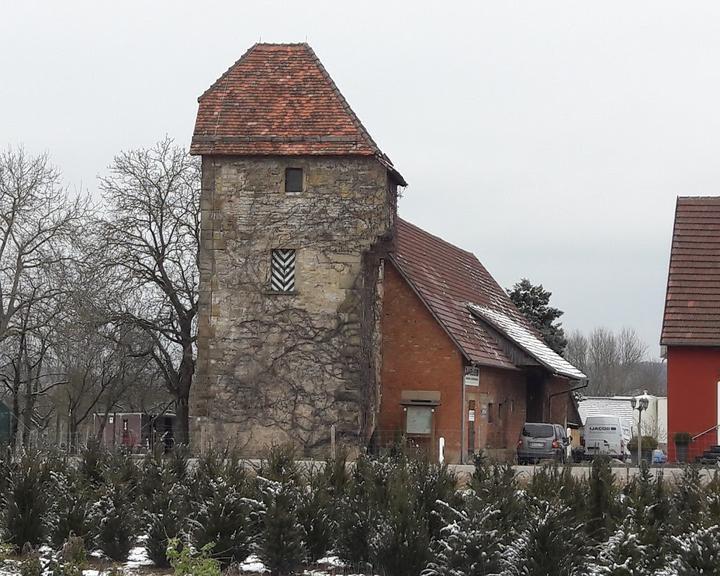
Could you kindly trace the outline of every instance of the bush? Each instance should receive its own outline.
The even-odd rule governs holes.
[[[192,555],[189,548],[176,539],[171,539],[168,543],[168,547],[165,555],[169,560],[170,564],[173,568],[176,576],[220,576],[221,572],[220,565],[217,560],[210,557],[212,545],[207,545],[202,548],[197,555]]]
[[[27,542],[32,546],[37,546],[41,544],[46,533],[45,517],[48,510],[49,500],[48,496],[49,474],[46,458],[38,452],[32,451],[27,451],[6,465],[6,487],[3,496],[3,524],[5,529],[7,541],[20,551]]]
[[[42,576],[42,565],[40,555],[40,553],[29,544],[31,543],[25,543],[22,548],[22,560],[20,564],[20,576]]]
[[[658,443],[656,439],[652,436],[642,435],[642,447],[643,451],[653,451],[658,447]],[[638,444],[638,436],[633,436],[630,440],[628,444],[628,450],[633,454],[637,454]]]

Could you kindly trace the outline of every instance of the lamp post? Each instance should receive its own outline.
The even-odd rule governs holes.
[[[641,420],[642,411],[648,409],[649,400],[645,394],[639,397],[632,397],[630,401],[633,410],[638,410],[638,447],[637,464],[639,468],[641,464],[642,438]]]

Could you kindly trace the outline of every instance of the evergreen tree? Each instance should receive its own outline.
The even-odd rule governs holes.
[[[28,542],[32,548],[42,543],[46,532],[45,518],[49,508],[50,469],[41,453],[29,450],[24,452],[18,457],[6,464],[6,484],[3,496],[2,518],[5,531],[4,539],[19,551]]]
[[[257,498],[257,489],[254,480],[250,479],[237,455],[231,451],[210,450],[200,458],[191,482],[192,498],[192,507],[196,512],[192,520],[191,540],[197,550],[213,544],[211,556],[225,566],[235,562],[241,562],[251,553],[259,528],[258,513],[261,505]]]
[[[586,573],[587,556],[586,547],[586,540],[579,526],[573,524],[568,509],[564,507],[554,507],[548,502],[539,501],[526,511],[530,517],[527,528],[504,549],[502,561],[504,568],[503,575],[512,576],[579,576]]]
[[[715,525],[708,528],[696,530],[674,538],[679,552],[677,557],[672,566],[676,571],[677,576],[696,576],[701,575],[716,576],[720,575],[720,526]]]
[[[150,559],[159,567],[170,567],[170,562],[167,553],[171,541],[186,542],[188,538],[186,533],[187,520],[191,511],[189,490],[185,482],[187,458],[185,454],[174,454],[174,452],[183,452],[183,448],[179,446],[167,457],[163,459],[161,451],[156,450],[154,454],[146,458],[143,468],[143,480],[140,484],[144,503],[143,507],[147,533],[144,545]],[[150,486],[150,481],[154,481],[154,486]]]
[[[528,279],[524,278],[507,291],[511,300],[536,329],[540,332],[545,343],[558,354],[563,355],[567,342],[561,323],[557,321],[564,312],[549,305],[550,298],[552,293],[544,289],[542,285],[533,285]]]
[[[307,554],[303,527],[298,518],[298,507],[300,496],[294,484],[290,482],[282,483],[260,478],[263,501],[265,508],[262,514],[262,531],[258,548],[258,556],[270,571],[272,576],[283,576],[295,574],[300,571],[307,558]]]
[[[588,519],[586,526],[588,534],[598,542],[604,541],[615,528],[614,524],[616,514],[615,491],[614,477],[610,466],[609,459],[605,457],[598,457],[593,460],[589,484]]]
[[[704,522],[707,503],[707,498],[702,483],[699,465],[687,465],[683,469],[675,488],[672,500],[673,516],[673,532],[677,535],[685,534],[702,526]]]
[[[382,574],[396,576],[417,576],[426,565],[429,558],[429,539],[428,511],[423,509],[417,479],[412,476],[407,466],[407,462],[403,459],[397,465],[390,478],[387,495],[387,503],[378,510],[380,517],[370,541],[371,562]]]
[[[468,511],[445,505],[441,508],[439,516],[443,521],[444,526],[441,530],[438,538],[433,541],[431,560],[421,576],[485,576],[499,573],[501,571],[504,535],[496,527],[502,524],[498,517],[501,513],[498,509],[481,505],[474,494],[472,499],[479,504],[477,509],[471,503]]]
[[[592,573],[601,576],[645,576],[654,572],[648,569],[646,561],[646,547],[641,544],[639,535],[634,528],[634,522],[631,517],[626,520],[607,541],[602,543],[599,547],[597,555],[597,562]]]

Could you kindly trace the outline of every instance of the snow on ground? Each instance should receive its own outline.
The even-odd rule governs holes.
[[[269,572],[267,568],[262,562],[256,555],[249,555],[239,566],[240,572],[244,572],[257,573],[261,574]]]
[[[148,557],[146,549],[142,545],[131,549],[129,553],[128,559],[124,565],[126,568],[135,569],[144,566],[152,566],[154,563]]]

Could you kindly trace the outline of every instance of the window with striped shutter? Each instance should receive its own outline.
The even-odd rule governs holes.
[[[296,251],[293,249],[276,249],[272,251],[271,268],[270,285],[272,291],[279,292],[293,292],[295,289],[295,277]]]

